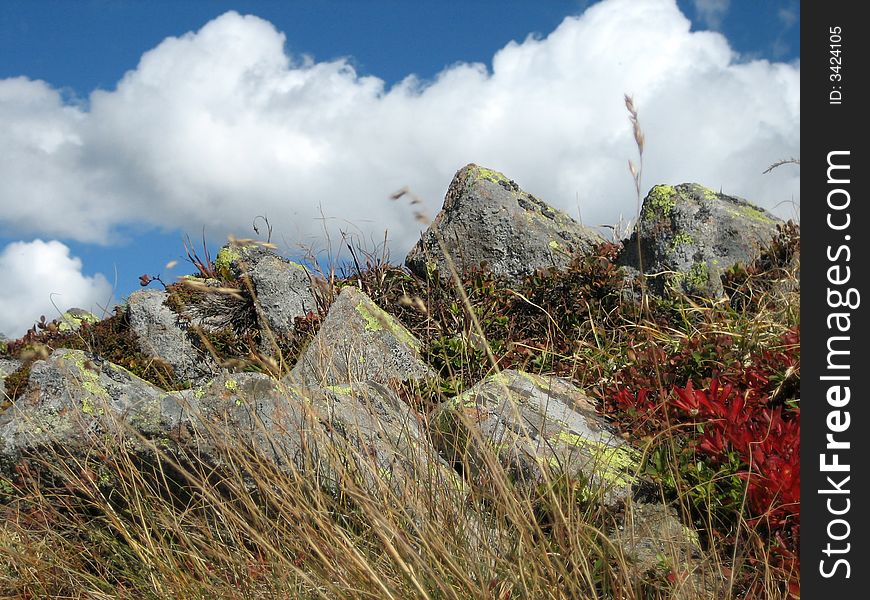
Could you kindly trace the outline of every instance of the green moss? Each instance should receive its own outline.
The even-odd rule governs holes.
[[[709,283],[710,277],[709,270],[707,264],[702,262],[695,262],[692,266],[686,277],[686,282],[692,289],[700,289],[704,287]]]
[[[691,267],[689,271],[684,273],[678,273],[672,276],[669,284],[688,292],[695,292],[704,290],[710,281],[710,274],[708,266],[705,262],[695,262]]]
[[[5,394],[9,399],[13,401],[19,397],[25,390],[29,382],[29,377],[32,364],[32,361],[26,361],[15,371],[6,376],[3,381],[5,388]]]
[[[677,191],[673,186],[667,185],[657,185],[651,189],[644,203],[644,214],[646,218],[651,219],[670,216],[676,204]]]

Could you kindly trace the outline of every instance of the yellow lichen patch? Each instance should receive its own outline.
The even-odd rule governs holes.
[[[221,248],[214,262],[216,272],[222,277],[229,279],[231,271],[231,267],[233,263],[241,259],[242,255],[240,251],[231,245]]]
[[[62,316],[58,326],[58,331],[69,331],[78,327],[83,323],[95,323],[99,321],[97,317],[91,313],[85,313],[77,315],[67,311]]]
[[[701,193],[704,199],[710,201],[716,201],[719,199],[719,195],[711,189],[701,186],[700,185]]]
[[[323,388],[330,391],[334,393],[346,396],[352,394],[354,388],[350,385],[330,385]]]
[[[89,363],[84,353],[78,352],[72,356],[75,356],[73,362],[77,368],[79,376],[78,382],[85,393],[82,398],[81,403],[81,409],[84,414],[93,415],[91,414],[102,415],[104,411],[96,405],[109,401],[110,397],[108,391],[100,384],[99,375]]]
[[[373,303],[364,299],[355,306],[356,310],[365,321],[365,330],[370,331],[377,331],[388,330],[398,339],[415,350],[419,350],[419,343],[408,330],[391,316]]]
[[[671,250],[675,250],[681,246],[693,244],[695,240],[692,235],[686,232],[680,232],[674,236],[671,242]]]
[[[506,176],[499,172],[494,170],[482,167],[477,166],[475,170],[477,178],[481,178],[486,179],[495,183],[507,182],[509,181]]]
[[[609,484],[624,487],[631,485],[635,479],[640,467],[641,456],[638,451],[628,445],[613,446],[601,441],[592,440],[572,433],[562,431],[555,436],[555,440],[570,446],[581,448],[590,454],[596,468],[597,475]]]
[[[532,384],[541,389],[548,389],[549,385],[546,379],[539,375],[530,373],[523,371],[517,371],[518,374],[531,382]]]
[[[647,218],[653,218],[663,216],[669,216],[676,205],[677,190],[672,186],[668,185],[657,185],[651,189],[644,203],[644,213]]]
[[[753,206],[746,204],[748,205],[739,205],[732,209],[729,209],[729,213],[738,217],[743,217],[756,222],[767,224],[775,224],[777,221],[770,217],[762,210]]]
[[[231,379],[227,379],[224,384],[225,389],[230,390],[228,391],[233,391],[237,390],[238,386],[238,384],[235,380]]]
[[[454,397],[448,401],[448,406],[455,409],[462,407],[467,408],[473,408],[477,406],[476,400],[477,394],[477,390],[470,389]]]

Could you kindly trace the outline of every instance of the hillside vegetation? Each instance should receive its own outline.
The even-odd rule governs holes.
[[[531,489],[518,486],[485,440],[470,440],[486,468],[469,481],[468,456],[449,456],[452,475],[421,473],[413,486],[360,476],[340,453],[324,456],[339,486],[324,485],[304,469],[279,469],[239,440],[220,449],[220,467],[163,449],[160,438],[137,440],[108,435],[84,458],[56,445],[17,464],[0,479],[0,591],[8,598],[570,598],[799,598],[800,469],[799,460],[800,408],[799,227],[785,223],[756,259],[721,273],[723,297],[712,300],[688,293],[653,294],[639,275],[618,265],[621,245],[606,242],[572,258],[564,269],[540,269],[519,279],[496,275],[485,267],[451,272],[432,267],[422,277],[358,247],[346,272],[327,271],[316,276],[316,306],[283,332],[265,326],[251,279],[224,264],[192,253],[196,279],[222,291],[215,301],[204,288],[179,282],[166,285],[170,304],[180,314],[226,317],[217,326],[200,327],[188,316],[192,342],[220,371],[265,373],[280,383],[312,341],[343,286],[356,286],[419,340],[419,355],[435,375],[388,384],[425,426],[437,409],[492,374],[509,370],[564,378],[594,398],[598,411],[640,454],[635,499],[612,507],[596,501],[580,479],[548,478]],[[5,379],[6,407],[31,401],[30,370],[60,348],[78,349],[120,366],[164,390],[196,390],[167,363],[145,353],[136,342],[128,312],[121,308],[111,318],[64,331],[61,321],[41,321],[24,337],[0,347],[0,359],[16,360],[17,369]],[[654,501],[674,508],[696,550],[663,536],[642,568],[617,533],[632,522],[634,506]],[[161,284],[146,276],[143,285]]]

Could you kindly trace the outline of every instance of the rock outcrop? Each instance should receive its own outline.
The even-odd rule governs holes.
[[[248,447],[280,468],[312,469],[323,481],[337,487],[340,477],[334,466],[342,463],[362,477],[368,486],[375,486],[379,473],[389,482],[407,484],[409,480],[431,481],[432,474],[455,481],[458,477],[432,458],[436,455],[426,452],[425,440],[412,411],[389,389],[372,383],[324,388],[287,386],[265,375],[253,373],[226,374],[185,392],[165,392],[122,368],[83,351],[62,349],[32,366],[28,390],[0,419],[0,456],[7,467],[21,456],[38,454],[41,449],[62,447],[70,456],[82,458],[105,443],[106,437],[125,440],[128,446],[145,449],[144,440],[151,440],[176,457],[194,455],[217,468],[224,464],[224,451]]]
[[[37,452],[41,448],[60,448],[74,456],[83,456],[103,441],[103,436],[121,434],[136,444],[134,432],[149,436],[165,435],[179,426],[182,412],[177,394],[168,393],[140,379],[121,367],[79,350],[58,349],[46,360],[36,361],[31,368],[28,388],[5,413],[0,414],[0,464],[10,466],[21,455]]]
[[[716,299],[724,295],[720,278],[723,272],[736,263],[748,264],[758,255],[760,247],[770,242],[776,234],[778,226],[782,221],[745,200],[712,191],[697,184],[688,183],[675,186],[659,185],[652,188],[643,203],[640,218],[630,239],[624,241],[624,248],[619,260],[620,264],[655,276],[650,279],[650,288],[657,293],[676,292]]]
[[[469,163],[456,174],[449,188],[441,211],[406,258],[406,266],[421,277],[435,269],[442,276],[450,277],[448,262],[439,244],[439,237],[458,270],[462,272],[485,264],[494,274],[516,281],[542,268],[565,268],[574,253],[585,253],[604,240],[599,234],[525,191],[501,173]]]
[[[288,377],[288,382],[309,385],[336,385],[361,382],[385,383],[392,380],[405,381],[436,376],[431,368],[420,359],[420,343],[404,326],[378,306],[362,292],[353,286],[345,286],[331,307],[317,334],[300,358]]]
[[[58,474],[54,459],[72,466],[67,475],[78,478],[76,468],[95,462],[111,440],[146,465],[156,458],[225,482],[241,472],[246,479],[236,493],[255,499],[264,482],[252,472],[261,467],[272,476],[304,477],[337,497],[378,494],[389,503],[447,488],[459,493],[460,526],[475,531],[481,548],[495,553],[512,542],[494,522],[505,517],[491,510],[488,484],[503,471],[512,482],[504,490],[539,500],[550,483],[569,482],[587,504],[599,507],[607,546],[641,577],[666,565],[687,583],[674,597],[712,596],[716,584],[697,578],[698,540],[669,506],[647,503],[653,484],[641,473],[642,453],[611,429],[590,398],[568,380],[509,369],[477,381],[483,366],[466,369],[468,353],[438,357],[438,343],[459,338],[456,315],[473,312],[497,296],[480,295],[475,305],[462,306],[429,279],[423,282],[396,268],[397,279],[380,281],[400,305],[418,307],[418,313],[399,313],[421,331],[438,331],[426,347],[398,320],[354,285],[344,285],[325,316],[317,313],[320,302],[307,270],[260,245],[233,243],[219,251],[212,279],[187,277],[188,286],[168,286],[169,291],[143,290],[130,295],[126,311],[74,334],[70,330],[97,319],[84,311],[69,310],[57,326],[45,324],[3,348],[0,363],[0,498],[25,463],[48,481]],[[469,164],[454,177],[441,213],[406,260],[408,267],[423,277],[450,271],[436,241],[441,238],[461,271],[485,265],[497,275],[514,282],[542,267],[566,268],[571,258],[603,242],[599,235],[527,193],[500,173]],[[658,291],[719,297],[723,292],[719,275],[736,262],[748,263],[775,234],[780,221],[744,201],[688,184],[656,187],[648,194],[633,239],[627,240],[619,260],[626,267],[662,274],[650,279]],[[530,359],[511,363],[539,365],[523,321],[493,299],[493,314],[479,317],[488,332],[507,323],[522,335],[504,336],[491,346],[496,365],[512,359],[510,345],[528,344]],[[163,376],[141,368],[142,354],[173,367],[175,378],[162,389],[96,354],[60,347],[60,343],[97,349],[154,382]],[[495,292],[516,295],[565,330],[549,312],[512,288],[504,290],[497,281]],[[274,332],[275,354],[263,356],[264,329]],[[215,356],[230,356],[218,367],[200,348],[196,333]],[[3,382],[13,372],[16,399],[7,401]],[[462,377],[440,379],[433,366],[446,373],[457,365]],[[472,385],[449,399],[435,391]],[[446,503],[427,509],[437,525]],[[573,287],[559,310],[572,310]],[[575,342],[573,326],[559,352]],[[425,520],[408,508],[408,522]],[[582,264],[597,274],[598,261]],[[229,373],[231,368],[267,371]],[[297,357],[288,375],[288,356]],[[607,301],[620,295],[608,288]],[[493,530],[502,541],[489,543]]]

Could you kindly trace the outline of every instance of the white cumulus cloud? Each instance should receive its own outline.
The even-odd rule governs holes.
[[[102,314],[100,308],[109,305],[112,297],[112,287],[103,275],[83,276],[81,260],[70,255],[70,248],[57,241],[43,241],[38,239],[31,242],[16,242],[8,244],[0,253],[0,271],[3,275],[3,284],[0,288],[0,332],[11,338],[20,337],[42,313],[49,320],[57,318],[66,310],[77,307],[89,310],[98,315]]]
[[[94,91],[85,103],[69,105],[50,83],[22,78],[0,80],[0,232],[110,244],[124,225],[207,231],[216,237],[231,233],[249,236],[255,215],[267,215],[280,241],[308,244],[323,240],[322,213],[336,229],[356,230],[377,241],[389,229],[393,259],[400,260],[420,232],[408,206],[387,197],[406,184],[424,200],[430,217],[437,212],[453,173],[469,161],[501,170],[529,191],[592,225],[613,223],[635,213],[634,192],[626,161],[636,154],[622,94],[633,93],[646,134],[644,184],[696,182],[743,197],[790,217],[794,210],[781,202],[799,202],[799,172],[785,167],[763,176],[762,171],[775,160],[800,155],[799,64],[742,61],[718,32],[693,32],[674,0],[606,0],[565,21],[546,37],[512,42],[494,54],[491,66],[462,63],[446,69],[430,82],[410,76],[388,89],[379,77],[358,75],[347,60],[321,62],[285,53],[285,36],[261,18],[228,12],[195,31],[167,39],[143,55],[112,91]]]

